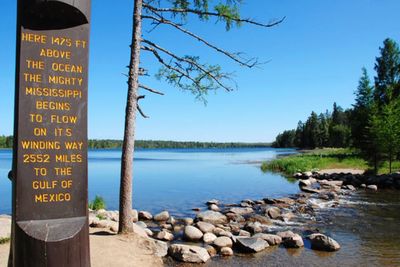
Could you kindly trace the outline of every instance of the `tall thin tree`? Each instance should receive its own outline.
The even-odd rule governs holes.
[[[212,43],[203,37],[194,33],[185,27],[188,18],[196,17],[202,21],[214,20],[224,22],[226,30],[230,30],[234,25],[248,24],[268,28],[280,24],[284,18],[267,23],[261,23],[248,18],[241,17],[239,11],[242,0],[219,0],[217,4],[211,7],[211,0],[134,0],[133,21],[133,30],[131,44],[131,52],[128,76],[128,90],[126,108],[124,138],[122,149],[120,195],[119,233],[128,233],[133,231],[133,226],[131,214],[132,204],[132,184],[136,113],[139,112],[143,117],[147,117],[140,107],[138,102],[146,96],[138,94],[139,88],[148,92],[163,95],[163,93],[139,82],[139,76],[147,71],[139,65],[141,50],[150,53],[162,67],[157,74],[158,79],[164,79],[173,86],[192,93],[199,99],[205,101],[205,96],[208,91],[221,88],[230,91],[236,86],[231,73],[223,72],[219,65],[210,65],[201,62],[199,56],[187,55],[179,55],[155,42],[143,37],[142,24],[144,20],[148,21],[152,27],[151,31],[164,24],[199,42],[212,50],[225,56],[241,66],[251,68],[260,64],[256,58],[245,58],[241,53],[228,51]],[[161,7],[166,4],[169,7]]]

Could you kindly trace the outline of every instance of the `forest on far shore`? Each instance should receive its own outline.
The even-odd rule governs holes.
[[[166,148],[253,148],[270,147],[272,143],[254,143],[232,142],[206,142],[184,141],[171,141],[149,140],[135,140],[135,148],[149,149]],[[122,147],[122,140],[104,139],[88,139],[88,149],[114,149]],[[13,144],[13,136],[6,136],[2,135],[0,138],[0,148],[12,148]]]
[[[364,67],[355,94],[355,102],[352,108],[344,110],[334,102],[332,113],[327,111],[318,115],[313,111],[305,122],[299,121],[296,129],[284,131],[277,136],[273,147],[292,147],[313,149],[319,147],[354,148],[360,151],[360,155],[372,165],[375,170],[385,161],[389,162],[390,170],[392,161],[400,158],[400,50],[398,45],[393,39],[385,39],[380,50],[380,55],[376,58],[374,70],[376,71],[373,83],[369,77],[367,71]]]

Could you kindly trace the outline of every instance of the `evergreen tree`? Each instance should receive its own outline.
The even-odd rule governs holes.
[[[400,85],[400,52],[398,44],[393,40],[388,38],[384,40],[383,45],[380,49],[380,56],[376,58],[375,69],[376,73],[375,80],[375,91],[374,93],[375,99],[379,107],[382,105],[387,104],[393,99],[399,97]]]
[[[353,107],[353,111],[351,115],[351,130],[353,145],[363,151],[369,151],[369,143],[370,143],[368,130],[370,113],[372,113],[372,107],[374,102],[373,91],[373,87],[368,76],[367,71],[364,67],[362,70],[362,75],[359,81],[358,87],[355,93],[356,98]]]

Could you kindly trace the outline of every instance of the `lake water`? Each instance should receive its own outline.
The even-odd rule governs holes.
[[[178,216],[194,215],[191,209],[195,207],[205,207],[204,202],[215,197],[225,203],[236,203],[246,198],[255,199],[284,196],[299,192],[298,185],[278,174],[262,173],[257,162],[274,158],[281,154],[294,153],[293,150],[268,149],[184,149],[138,150],[135,155],[134,168],[134,207],[141,210],[148,210],[154,213],[166,209]],[[237,255],[227,258],[217,257],[207,263],[207,267],[245,266],[249,267],[268,266],[400,266],[400,191],[383,191],[371,192],[360,190],[354,194],[340,200],[339,207],[321,210],[318,214],[318,221],[311,226],[332,237],[340,243],[342,247],[337,253],[318,252],[310,249],[309,243],[305,240],[305,247],[300,249],[286,249],[282,247],[272,247],[254,255]],[[118,209],[120,159],[120,150],[97,150],[89,152],[89,198],[93,199],[96,194],[105,198],[109,209]],[[6,177],[11,165],[11,150],[0,150],[0,214],[11,212],[11,184]],[[309,227],[307,224],[294,230],[306,236]],[[166,266],[192,266],[187,264],[181,264],[168,260]]]
[[[268,160],[284,153],[293,153],[293,150],[289,150],[266,148],[243,148],[239,149],[149,149],[136,151],[134,160],[133,203],[134,207],[140,210],[148,210],[152,212],[157,212],[166,209],[179,216],[192,214],[191,208],[202,206],[208,199],[217,198],[226,203],[235,202],[248,198],[278,197],[298,192],[297,185],[289,182],[278,174],[264,173],[260,171],[259,164],[249,163],[264,160]],[[108,209],[118,209],[120,166],[121,150],[91,150],[89,154],[89,200],[93,199],[98,194],[105,199]],[[11,150],[0,150],[0,213],[11,213],[11,182],[6,178],[11,166],[12,155]]]

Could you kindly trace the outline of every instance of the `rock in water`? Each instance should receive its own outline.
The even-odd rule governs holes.
[[[185,262],[196,263],[203,263],[207,262],[210,258],[210,256],[206,249],[201,247],[195,246],[186,245],[178,244],[174,244],[169,247],[168,252],[170,256],[179,261]]]
[[[235,244],[238,249],[243,252],[250,253],[256,253],[261,251],[268,247],[269,247],[268,243],[264,240],[260,238],[250,238],[244,237],[246,238],[238,237],[236,238],[236,242]]]
[[[193,226],[186,226],[184,229],[184,238],[189,241],[198,241],[203,237],[203,233],[200,230]]]
[[[258,234],[253,235],[253,238],[260,238],[266,241],[267,241],[270,246],[277,245],[278,245],[282,242],[282,238],[281,237],[277,235],[261,233],[256,233]]]
[[[295,235],[285,238],[283,238],[283,245],[287,248],[299,248],[304,246],[304,244],[303,240],[301,236],[297,234],[293,234]]]
[[[197,222],[196,225],[203,233],[212,233],[215,228],[215,226],[213,224],[201,221],[199,222]]]
[[[140,211],[139,214],[139,219],[142,220],[151,220],[153,217],[151,213],[147,211]]]
[[[224,215],[222,213],[208,210],[208,211],[201,212],[197,214],[196,218],[200,221],[208,222],[214,224],[222,224],[227,223],[227,217]]]
[[[174,239],[174,235],[166,230],[162,230],[162,231],[156,234],[156,238],[160,240],[171,241]]]
[[[213,244],[215,244],[213,245],[220,249],[224,247],[232,247],[233,242],[232,242],[231,238],[225,236],[221,236],[214,240]]]
[[[203,237],[203,242],[207,244],[213,243],[217,238],[217,236],[212,233],[205,233]]]
[[[374,191],[377,191],[378,189],[377,185],[369,185],[368,184],[367,189]]]
[[[313,234],[308,237],[310,239],[311,243],[311,248],[316,250],[329,251],[336,251],[340,249],[340,246],[338,242],[331,238],[327,236],[322,234],[316,233],[317,234]]]
[[[220,252],[221,256],[233,256],[233,250],[231,248],[227,247],[222,247],[224,248],[221,248]]]
[[[154,220],[157,221],[166,221],[168,220],[170,216],[168,211],[163,211],[159,213],[154,216]]]
[[[267,215],[272,219],[276,219],[280,217],[281,215],[281,210],[277,207],[271,207],[266,210],[266,215]]]

